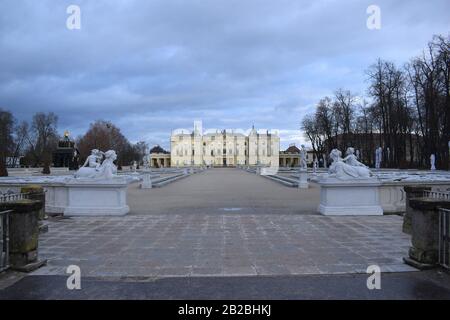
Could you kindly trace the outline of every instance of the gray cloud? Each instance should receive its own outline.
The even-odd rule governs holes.
[[[311,111],[318,99],[340,87],[348,88],[361,95],[365,95],[364,70],[379,57],[402,63],[421,51],[434,34],[447,34],[449,30],[448,12],[450,7],[449,1],[376,1],[382,11],[382,30],[372,32],[366,28],[366,9],[373,1],[222,0],[94,1],[24,0],[20,1],[4,0],[0,9],[0,107],[12,110],[19,119],[28,119],[36,111],[53,111],[59,114],[61,131],[67,128],[75,134],[82,134],[95,119],[107,119],[117,124],[132,141],[143,139],[168,147],[170,131],[178,127],[190,127],[194,119],[203,119],[204,127],[248,128],[253,124],[262,128],[277,128],[285,130],[284,146],[301,136],[295,134],[303,115]],[[69,31],[65,26],[68,4],[78,4],[81,8],[81,30]]]

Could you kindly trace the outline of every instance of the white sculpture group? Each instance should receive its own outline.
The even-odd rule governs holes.
[[[82,167],[75,173],[75,178],[82,178],[105,179],[111,179],[115,176],[117,172],[117,168],[114,164],[114,162],[117,158],[117,154],[114,150],[110,150],[106,152],[103,152],[96,149],[93,149],[90,156],[87,157],[86,161]],[[101,163],[101,161],[104,156],[104,159]]]
[[[375,177],[373,177],[369,168],[362,163],[358,161],[354,148],[348,147],[345,158],[342,158],[342,153],[337,149],[333,149],[330,154],[330,157],[333,161],[329,168],[329,174],[318,181],[321,188],[320,203],[318,210],[321,214],[328,215],[382,215],[383,211],[380,204],[379,191],[380,181]]]
[[[349,147],[346,152],[346,157],[342,159],[342,153],[337,149],[333,149],[330,154],[330,157],[333,161],[329,168],[329,172],[330,176],[341,180],[345,180],[363,178],[370,178],[371,172],[367,166],[362,163],[358,161],[356,156],[354,153],[354,148]]]

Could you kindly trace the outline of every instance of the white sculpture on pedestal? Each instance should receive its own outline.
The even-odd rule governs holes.
[[[371,172],[365,165],[358,161],[354,153],[354,149],[350,147],[347,150],[347,155],[343,160],[341,153],[338,149],[333,149],[330,154],[330,157],[333,161],[329,168],[329,175],[318,181],[321,189],[321,196],[319,210],[320,213],[326,215],[382,215],[383,211],[380,203],[378,186],[382,185],[377,178],[371,176]]]
[[[300,169],[307,169],[307,162],[306,158],[307,156],[307,152],[304,145],[302,143],[300,151]]]
[[[316,175],[317,174],[318,162],[316,157],[313,162],[313,175]]]
[[[430,159],[431,166],[430,170],[434,170],[432,171],[436,170],[435,163],[435,155],[433,154],[431,154]]]
[[[110,150],[104,153],[105,159],[102,164],[95,167],[91,167],[91,164],[94,165],[93,158],[89,161],[90,167],[83,167],[78,170],[75,174],[75,178],[82,178],[105,179],[111,179],[115,176],[117,172],[117,168],[113,162],[117,159],[117,155],[114,150]],[[91,156],[89,156],[87,160],[88,162],[89,157],[92,157],[94,153],[93,149]],[[98,155],[102,152],[96,150]]]
[[[81,167],[75,174],[75,178],[65,180],[65,185],[68,195],[66,208],[64,210],[64,215],[69,216],[73,216],[118,215],[125,215],[130,211],[126,201],[127,188],[128,184],[127,180],[117,176],[117,167],[113,164],[117,157],[115,150],[110,150],[104,153],[105,158],[99,167]],[[91,158],[91,164],[93,165],[93,158]],[[92,154],[95,154],[94,149]]]
[[[147,170],[151,169],[151,155],[148,153],[144,155],[143,160],[144,169]]]

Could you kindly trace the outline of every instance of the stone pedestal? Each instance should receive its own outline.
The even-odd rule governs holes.
[[[412,234],[411,241],[412,245],[409,250],[409,256],[404,258],[404,262],[419,269],[427,269],[435,267],[438,262],[439,240],[439,208],[443,208],[450,209],[450,202],[441,199],[427,198],[417,198],[409,200],[409,205],[412,210],[411,223],[411,228]]]
[[[17,201],[4,203],[0,203],[0,211],[11,210],[9,222],[9,261],[12,269],[23,272],[29,272],[34,270],[45,264],[46,260],[38,261],[38,245],[39,229],[38,225],[39,213],[43,206],[42,202],[34,200],[19,200]]]
[[[104,216],[115,215],[119,216],[127,214],[129,210],[126,199],[127,188],[128,184],[126,180],[118,178],[104,180],[86,179],[73,179],[65,183],[68,195],[68,201],[67,206],[64,210],[64,216]]]
[[[384,215],[391,214],[405,213],[405,192],[403,189],[403,185],[397,182],[383,181],[381,186],[379,188],[379,192],[381,207],[382,205]]]
[[[402,231],[407,234],[411,235],[412,229],[412,217],[414,209],[409,204],[411,199],[418,198],[422,198],[424,193],[424,191],[430,191],[431,187],[427,186],[413,185],[409,186],[405,186],[404,189],[406,195],[405,200],[406,206],[406,210],[403,221]]]
[[[298,188],[304,189],[308,189],[309,188],[308,177],[307,169],[300,169],[299,172],[299,177]]]
[[[66,187],[64,183],[61,182],[57,183],[50,183],[45,186],[46,200],[46,206],[45,210],[47,215],[52,216],[61,215],[64,213],[64,209],[67,207],[68,199],[68,192]]]
[[[141,188],[144,189],[151,189],[152,187],[151,174],[147,173],[149,174],[144,174],[143,179],[143,183],[142,181]]]
[[[361,179],[341,180],[334,178],[326,178],[318,181],[321,189],[320,204],[318,210],[322,215],[383,215],[383,211],[380,202],[378,189],[381,184],[377,179]]]

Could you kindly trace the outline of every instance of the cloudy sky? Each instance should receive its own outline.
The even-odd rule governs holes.
[[[420,53],[434,34],[448,34],[450,30],[450,0],[412,1],[317,0],[311,1],[289,0],[78,0],[0,0],[0,108],[11,110],[19,120],[28,119],[37,111],[53,111],[59,115],[59,131],[67,129],[74,135],[85,133],[92,121],[99,119],[109,120],[118,125],[131,141],[143,140],[169,148],[170,131],[176,128],[191,128],[194,120],[203,120],[203,128],[250,128],[253,124],[258,128],[279,129],[283,148],[293,142],[299,144],[304,139],[299,129],[299,123],[304,115],[313,111],[317,100],[341,87],[366,96],[366,68],[379,57],[401,63]],[[66,27],[67,7],[73,3],[81,8],[81,30],[70,30]],[[381,30],[369,30],[366,25],[368,5],[377,4],[381,10]]]

